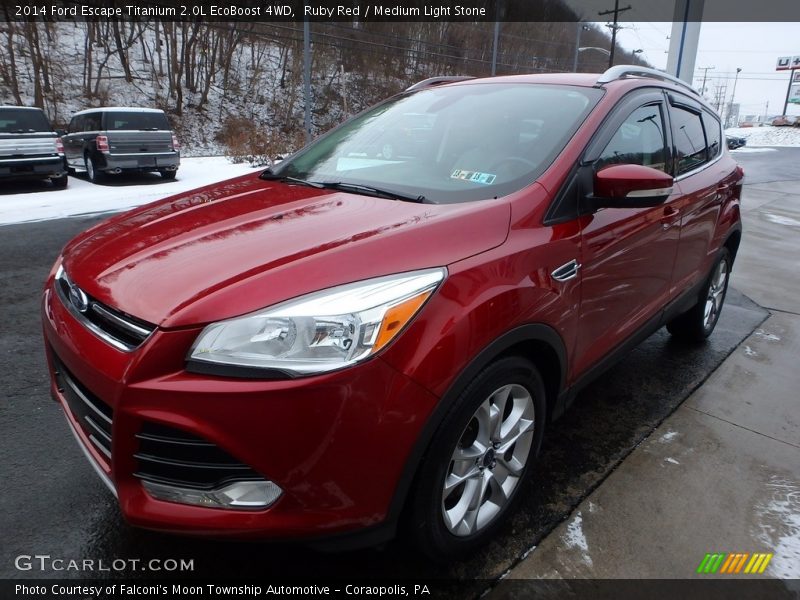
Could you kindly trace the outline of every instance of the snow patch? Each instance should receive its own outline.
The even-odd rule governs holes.
[[[724,130],[726,134],[747,139],[747,146],[736,151],[739,152],[753,149],[751,147],[761,147],[765,146],[774,147],[796,147],[800,146],[800,128],[794,127],[778,127],[767,126],[755,128],[732,128]]]
[[[568,547],[578,549],[582,554],[582,559],[587,566],[593,566],[593,562],[588,552],[588,543],[582,528],[582,516],[581,511],[578,511],[568,525],[565,532],[564,539]]]
[[[766,219],[774,223],[783,225],[796,227],[800,227],[800,220],[789,217],[782,216],[767,212],[764,212],[763,215]]]
[[[70,177],[68,187],[63,190],[47,189],[41,192],[0,194],[0,225],[4,225],[123,211],[176,194],[249,173],[259,172],[247,166],[231,164],[226,157],[205,157],[201,158],[182,158],[176,181],[160,182],[157,175],[145,175],[141,177],[142,184],[136,184],[136,178],[125,178],[131,185],[96,185],[81,177]]]
[[[676,437],[680,435],[678,431],[669,431],[663,435],[657,440],[661,443],[669,443],[673,441]]]
[[[737,149],[731,150],[732,153],[761,153],[776,152],[778,148],[764,147],[742,147]]]
[[[768,341],[780,341],[781,339],[780,337],[774,334],[767,332],[762,329],[757,329],[754,334]]]
[[[756,505],[756,514],[759,520],[757,537],[774,555],[767,569],[768,574],[781,579],[800,579],[800,486],[797,481],[772,475],[766,487],[772,491],[772,496],[767,502]]]
[[[744,351],[745,355],[749,357],[753,357],[758,356],[758,353],[752,349],[749,345],[745,345],[744,347]]]
[[[679,465],[680,463],[679,461],[671,457],[667,457],[666,459],[665,457],[665,461],[672,464]]]

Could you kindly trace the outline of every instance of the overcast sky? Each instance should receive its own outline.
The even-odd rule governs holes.
[[[778,56],[800,55],[800,23],[702,23],[695,72],[694,86],[698,89],[702,86],[703,67],[715,67],[708,70],[707,96],[716,97],[716,87],[727,85],[726,102],[730,102],[736,68],[742,69],[737,82],[735,101],[741,104],[741,114],[763,114],[769,101],[769,114],[778,114],[782,111],[790,75],[788,71],[774,71]],[[624,28],[617,34],[621,45],[631,50],[643,49],[642,56],[655,67],[662,69],[666,68],[672,23],[620,22]],[[791,114],[800,114],[800,105],[789,105],[787,112]]]
[[[785,100],[790,75],[789,71],[777,72],[775,66],[779,56],[800,55],[800,22],[712,22],[713,18],[730,18],[734,15],[760,15],[768,19],[777,20],[776,15],[786,15],[785,10],[780,10],[781,2],[788,2],[795,6],[800,0],[704,0],[703,18],[710,21],[702,23],[695,69],[694,88],[701,88],[704,67],[715,67],[708,70],[707,95],[714,99],[717,85],[727,86],[725,102],[730,102],[736,68],[742,69],[737,82],[735,101],[741,104],[741,114],[763,114],[769,101],[769,114],[780,114]],[[674,0],[619,0],[620,9],[629,5],[631,9],[620,14],[619,43],[629,50],[643,49],[642,57],[657,68],[666,69],[672,22],[666,22],[674,12]],[[614,0],[566,0],[584,21],[603,27],[607,21],[599,22],[598,12],[613,9]],[[800,105],[788,105],[788,114],[800,114]]]

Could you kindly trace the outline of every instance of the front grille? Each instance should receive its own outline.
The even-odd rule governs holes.
[[[116,348],[128,352],[137,349],[152,333],[157,326],[145,322],[107,306],[96,300],[84,292],[72,282],[64,269],[59,267],[56,277],[55,288],[61,301],[80,322],[96,335]]]
[[[219,487],[227,481],[260,480],[264,479],[249,466],[240,462],[212,442],[169,426],[145,422],[137,436],[139,443],[139,451],[134,455],[138,462],[136,477],[143,480],[179,487],[199,489],[211,489]]]
[[[80,426],[83,432],[93,445],[110,463],[112,458],[112,437],[113,409],[85,387],[69,372],[55,355],[51,353],[54,367],[54,375],[57,387],[65,399],[71,413]]]

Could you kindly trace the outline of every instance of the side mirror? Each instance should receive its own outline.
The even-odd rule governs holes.
[[[594,190],[593,195],[589,200],[593,207],[637,208],[657,206],[665,201],[673,191],[673,177],[661,171],[647,166],[631,164],[621,164],[604,167],[594,174]]]

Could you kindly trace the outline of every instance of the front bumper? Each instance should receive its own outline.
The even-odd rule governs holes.
[[[315,539],[377,526],[386,520],[399,478],[419,432],[438,399],[378,358],[339,372],[301,379],[276,381],[232,379],[186,373],[183,358],[201,329],[158,330],[139,348],[131,353],[115,349],[83,327],[63,305],[49,281],[43,296],[43,325],[51,372],[61,364],[87,392],[107,404],[113,415],[108,457],[91,439],[68,404],[64,388],[53,377],[52,394],[64,410],[71,428],[93,466],[117,496],[124,517],[133,525],[170,532],[216,536]],[[187,505],[155,499],[148,494],[136,474],[142,467],[135,455],[141,451],[141,431],[151,425],[172,427],[214,444],[284,490],[280,498],[268,509],[243,511]]]

